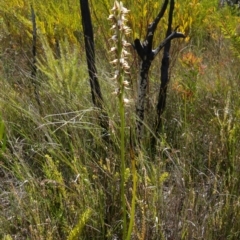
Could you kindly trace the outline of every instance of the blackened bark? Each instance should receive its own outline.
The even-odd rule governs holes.
[[[157,117],[159,121],[160,119],[162,114],[165,109],[166,103],[166,97],[167,87],[169,80],[169,53],[171,45],[171,41],[168,41],[165,46],[164,49],[162,61],[161,70],[161,82],[159,94],[158,98],[157,111]],[[166,38],[171,35],[172,27],[172,22],[174,6],[174,0],[171,0],[170,3],[170,8],[168,22],[168,28],[166,34]],[[155,130],[158,131],[159,129],[158,123]]]
[[[90,83],[92,99],[94,105],[101,110],[101,113],[99,117],[100,119],[100,124],[104,131],[104,136],[105,140],[108,133],[108,118],[107,114],[103,109],[103,99],[101,91],[99,82],[97,76],[97,70],[95,62],[94,36],[91,18],[88,0],[80,0],[80,7],[82,18],[82,23],[84,35],[85,48],[86,52],[87,62],[89,75],[90,79]]]
[[[170,38],[170,41],[169,41],[165,44],[164,49],[161,67],[161,74],[160,81],[161,81],[159,93],[158,97],[158,101],[156,109],[157,114],[156,118],[155,127],[155,136],[152,136],[151,143],[152,153],[154,154],[155,153],[156,145],[156,137],[159,137],[159,133],[162,128],[162,115],[165,109],[166,105],[167,89],[169,81],[169,76],[170,54],[169,54],[171,46],[171,40],[174,38],[182,38],[186,37],[183,34],[176,32],[177,28],[172,32],[172,23],[174,7],[174,0],[170,0],[170,9],[168,19],[168,26],[166,34],[166,39]],[[175,33],[175,37],[171,38],[172,34],[173,36]]]
[[[161,9],[159,13],[152,23],[148,26],[147,34],[143,43],[141,43],[139,39],[135,39],[134,43],[134,47],[138,54],[141,59],[140,74],[138,86],[138,94],[136,106],[136,113],[137,117],[136,126],[136,132],[138,141],[140,144],[141,140],[143,131],[143,126],[145,107],[145,102],[147,90],[148,82],[148,76],[151,63],[156,55],[152,49],[153,39],[154,33],[160,20],[163,16],[166,10],[168,4],[168,0],[165,0]]]
[[[141,65],[140,76],[138,86],[138,95],[136,109],[137,118],[136,125],[136,131],[139,143],[141,140],[141,136],[142,136],[144,116],[145,104],[146,94],[149,80],[148,79],[148,73],[151,65],[151,61],[149,60],[143,60],[142,62],[141,60]]]
[[[102,102],[103,100],[101,92],[99,83],[97,77],[97,71],[95,63],[95,54],[94,41],[94,37],[91,18],[88,0],[80,0],[80,5],[82,17],[82,24],[83,28],[84,36],[85,47],[87,60],[88,70],[90,78],[90,84],[91,88],[92,100],[95,106],[101,108],[102,108]]]
[[[165,56],[163,63],[164,66],[162,72],[162,85],[161,92],[162,90],[161,96],[164,96],[166,93],[166,88],[168,76],[168,71],[167,71],[169,63],[169,58],[168,54],[170,47],[170,43],[172,39],[177,38],[181,38],[185,36],[182,33],[176,32],[176,28],[172,33],[171,30],[171,22],[168,28],[166,38],[159,45],[156,49],[152,49],[153,45],[153,39],[155,31],[159,22],[163,16],[166,10],[169,1],[165,0],[160,11],[157,16],[154,20],[148,27],[147,33],[145,39],[142,44],[139,39],[135,39],[134,43],[134,47],[138,54],[141,60],[139,84],[138,87],[138,94],[136,106],[136,114],[137,118],[136,125],[136,131],[138,142],[140,143],[142,138],[144,117],[145,107],[145,102],[148,83],[148,76],[150,67],[152,62],[161,49],[165,46],[164,54]],[[171,1],[170,6],[170,10],[169,19],[172,19],[172,14],[174,5],[174,1]],[[159,104],[165,107],[165,100],[163,99]],[[160,109],[162,107],[157,107]]]

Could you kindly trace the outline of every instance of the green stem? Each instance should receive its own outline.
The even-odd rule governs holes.
[[[131,204],[130,221],[129,225],[128,232],[126,240],[130,240],[135,218],[135,206],[136,200],[135,202],[136,197],[137,181],[137,174],[136,169],[135,158],[133,158],[132,161],[132,168],[133,182],[132,199]]]
[[[119,107],[120,113],[121,127],[120,125],[121,142],[120,146],[121,156],[121,200],[122,204],[123,220],[123,239],[126,239],[126,232],[127,226],[126,228],[127,223],[126,212],[125,190],[125,186],[124,188],[125,182],[125,120],[124,101],[124,87],[122,83],[123,81],[123,73],[121,73],[120,78],[120,87],[119,102],[120,106]]]
[[[184,129],[186,135],[187,125],[187,100],[185,95],[184,98]]]

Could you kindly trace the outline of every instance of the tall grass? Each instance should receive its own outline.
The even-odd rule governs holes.
[[[147,144],[136,155],[133,150],[134,134],[125,128],[125,165],[124,178],[122,176],[120,151],[121,141],[120,119],[118,111],[119,105],[116,98],[112,95],[118,84],[112,80],[108,54],[105,47],[97,52],[99,78],[106,103],[105,107],[110,119],[110,135],[112,143],[108,145],[101,138],[102,129],[98,126],[97,109],[92,106],[85,59],[79,52],[81,48],[73,42],[70,36],[60,40],[61,58],[55,58],[55,50],[44,35],[38,39],[42,54],[38,58],[38,67],[37,80],[39,84],[39,93],[43,111],[39,111],[39,106],[35,100],[31,83],[28,49],[29,45],[23,45],[21,50],[1,37],[0,80],[0,107],[1,111],[0,136],[0,239],[120,239],[122,235],[123,219],[121,189],[121,184],[124,179],[124,194],[126,206],[126,218],[125,235],[131,239],[240,239],[239,170],[240,126],[239,55],[235,47],[238,43],[238,35],[234,35],[236,17],[227,9],[210,9],[206,0],[194,14],[192,26],[201,26],[197,29],[192,29],[191,33],[201,32],[201,35],[191,35],[187,42],[175,42],[172,51],[172,64],[168,98],[161,137],[158,142],[155,161],[152,161]],[[126,125],[134,129],[134,105],[137,71],[133,66],[137,65],[137,59],[130,55],[129,89],[125,92],[127,97],[132,99],[128,107],[124,107]],[[151,73],[151,84],[148,97],[150,106],[155,106],[156,98],[154,93],[158,92],[159,67],[157,62]],[[206,12],[211,11],[211,15],[202,21],[201,11]],[[229,33],[222,21],[224,15],[228,21]],[[146,124],[151,129],[151,111]],[[128,2],[128,9],[135,11],[134,6]],[[105,41],[97,38],[97,47]],[[16,34],[13,38],[17,42],[18,32],[10,28]],[[109,13],[100,12],[106,19]],[[104,32],[109,39],[111,32]],[[15,22],[9,16],[6,21]],[[132,13],[128,23],[135,25],[131,21]],[[9,10],[7,17],[14,13]],[[1,15],[2,22],[5,15]]]

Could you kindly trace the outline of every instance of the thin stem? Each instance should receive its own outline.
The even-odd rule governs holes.
[[[120,89],[119,98],[119,111],[121,123],[120,124],[120,134],[121,134],[120,138],[121,144],[120,142],[121,170],[121,200],[123,216],[123,239],[125,239],[127,231],[127,221],[126,210],[125,189],[125,139],[125,119],[124,98],[124,87],[123,83],[124,77],[124,72],[122,68],[121,67],[120,58],[121,60],[122,50],[123,50],[122,43],[123,34],[119,31],[117,31],[118,45],[117,57],[119,61],[118,63],[119,75],[119,85]]]
[[[125,120],[124,101],[124,97],[123,95],[124,87],[122,87],[121,92],[119,95],[119,101],[120,107],[119,105],[121,124],[120,128],[121,134],[121,143],[120,147],[121,155],[121,199],[122,203],[123,219],[123,239],[125,239],[126,233],[126,227],[127,223],[126,214],[126,210],[125,191]],[[122,79],[123,77],[124,76],[119,77]]]
[[[133,182],[132,199],[131,204],[130,221],[129,225],[128,232],[126,240],[130,240],[135,218],[135,208],[136,198],[137,184],[137,180],[136,163],[135,158],[136,157],[132,156],[132,170]],[[132,149],[131,150],[132,152]]]

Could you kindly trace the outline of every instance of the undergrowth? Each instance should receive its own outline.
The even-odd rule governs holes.
[[[123,228],[121,182],[122,175],[120,154],[121,138],[118,98],[114,95],[117,85],[111,78],[112,71],[109,63],[110,35],[110,25],[107,20],[112,4],[108,1],[99,1],[98,5],[92,5],[92,12],[95,24],[97,65],[106,110],[109,117],[109,132],[112,144],[107,144],[101,137],[102,130],[98,124],[98,110],[92,106],[85,58],[82,53],[83,40],[82,36],[76,41],[73,31],[82,31],[75,18],[73,22],[71,32],[66,32],[58,38],[59,42],[60,57],[56,57],[56,50],[53,43],[56,35],[45,27],[46,12],[39,17],[40,28],[38,40],[39,49],[37,81],[41,105],[36,101],[32,84],[30,62],[31,56],[30,51],[31,41],[30,37],[23,41],[23,32],[8,23],[16,23],[16,17],[21,16],[19,23],[26,33],[30,31],[30,23],[25,21],[30,15],[22,1],[14,1],[6,8],[7,1],[1,3],[0,20],[3,27],[0,33],[1,46],[0,53],[0,205],[0,238],[5,240],[16,239],[121,239]],[[127,223],[131,223],[130,239],[240,239],[240,201],[239,188],[240,156],[239,152],[240,140],[239,82],[240,78],[239,61],[239,20],[230,8],[217,9],[217,1],[194,1],[198,8],[186,0],[181,8],[181,1],[177,1],[175,22],[180,24],[181,31],[189,33],[187,40],[175,42],[172,47],[171,77],[161,137],[158,142],[155,160],[151,158],[146,137],[142,148],[137,154],[133,153],[131,141],[135,141],[133,131],[135,127],[134,115],[138,69],[138,60],[132,48],[129,58],[130,68],[128,78],[130,84],[126,94],[131,101],[125,109],[125,158],[124,185]],[[158,9],[159,5],[153,1],[139,1],[135,9],[135,1],[130,1],[125,5],[131,10],[128,23],[133,30],[129,39],[144,35],[147,23]],[[151,83],[148,95],[148,106],[155,106],[159,82],[159,63],[157,59],[151,70]],[[49,13],[61,15],[67,9],[77,15],[75,8],[65,6],[57,8],[50,3]],[[152,113],[148,112],[145,129],[152,129]],[[63,19],[59,18],[58,26],[64,28]],[[7,41],[5,33],[11,34],[11,41]],[[142,21],[136,21],[141,11]],[[35,9],[41,12],[42,5]],[[99,14],[96,6],[102,10]]]

